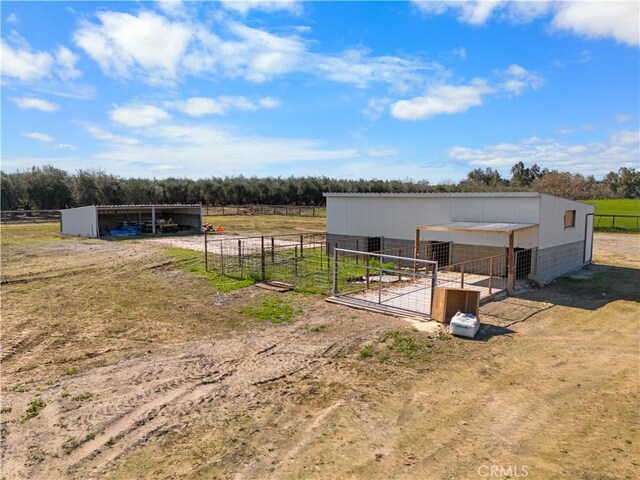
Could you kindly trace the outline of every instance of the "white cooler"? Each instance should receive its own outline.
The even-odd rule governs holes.
[[[480,323],[475,315],[458,312],[452,318],[450,324],[450,334],[471,338],[474,338],[480,327]]]

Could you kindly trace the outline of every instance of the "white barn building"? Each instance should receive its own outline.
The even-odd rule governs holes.
[[[508,256],[522,250],[530,250],[527,276],[541,283],[545,283],[565,273],[579,269],[591,262],[593,238],[593,222],[594,206],[545,194],[530,192],[500,193],[439,193],[405,194],[349,193],[325,193],[327,204],[327,240],[330,245],[340,242],[345,246],[349,239],[366,237],[366,241],[358,243],[361,250],[385,250],[413,246],[418,257],[421,246],[439,242],[450,242],[443,263],[454,264],[501,254]]]

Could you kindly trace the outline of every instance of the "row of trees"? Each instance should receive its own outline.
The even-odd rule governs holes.
[[[591,176],[541,169],[535,164],[529,167],[520,162],[512,167],[510,180],[502,178],[499,172],[491,168],[472,170],[462,182],[431,185],[428,181],[398,180],[350,180],[319,177],[260,178],[244,176],[193,180],[181,178],[156,179],[122,178],[99,171],[79,170],[74,175],[52,166],[33,167],[29,170],[12,173],[0,172],[1,209],[5,210],[26,209],[56,209],[96,204],[200,203],[214,205],[245,204],[324,205],[323,192],[369,192],[394,193],[484,191],[537,191],[579,200],[597,198],[640,198],[640,173],[634,169],[622,168],[617,172],[611,172],[600,182]]]

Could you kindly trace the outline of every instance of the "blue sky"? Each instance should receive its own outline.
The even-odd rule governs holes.
[[[2,169],[8,172],[48,163],[72,172],[90,167],[123,176],[168,177],[323,175],[346,178],[409,178],[433,182],[460,181],[473,168],[493,167],[508,177],[511,165],[519,162],[600,177],[623,166],[639,168],[640,76],[639,2],[348,2],[240,1],[218,2],[2,2]]]

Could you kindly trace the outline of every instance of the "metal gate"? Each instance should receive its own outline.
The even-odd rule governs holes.
[[[333,298],[346,299],[352,306],[374,306],[379,309],[391,313],[430,316],[434,289],[437,284],[438,262],[413,258],[335,248],[333,254]]]

